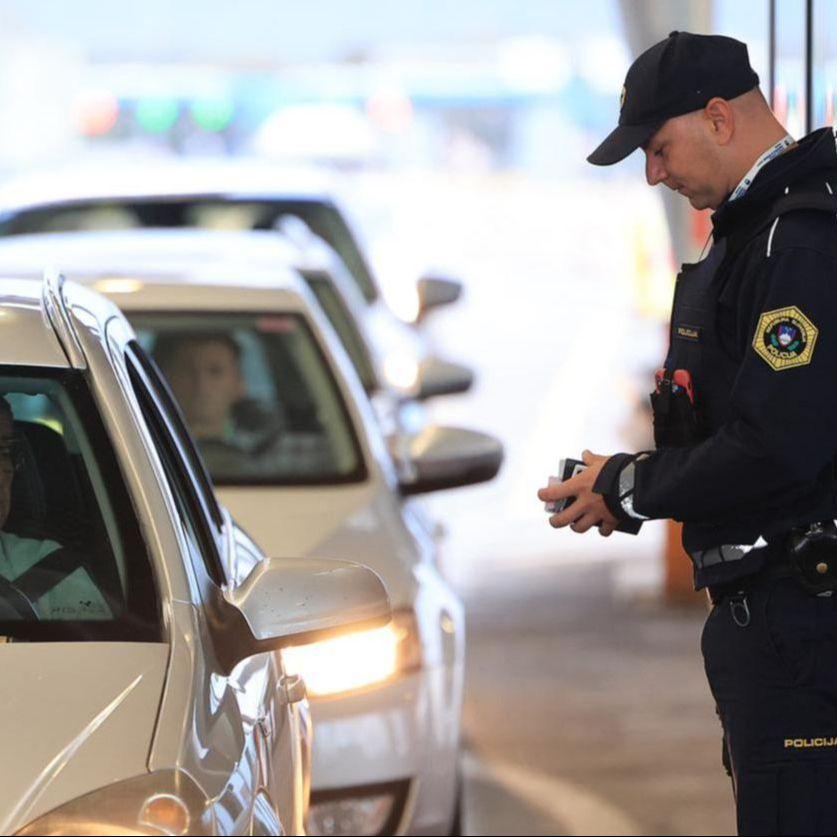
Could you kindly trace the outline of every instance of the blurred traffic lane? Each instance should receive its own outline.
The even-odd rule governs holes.
[[[619,589],[620,563],[599,561],[510,573],[468,594],[469,640],[464,727],[469,749],[482,768],[470,774],[475,784],[466,801],[467,833],[486,833],[484,811],[497,807],[488,788],[512,796],[527,814],[519,819],[503,816],[490,834],[532,834],[529,824],[550,821],[555,834],[734,834],[734,818],[729,783],[720,765],[720,729],[702,669],[698,643],[705,614],[704,608],[671,608],[649,598],[624,598]],[[538,799],[536,791],[514,780],[528,773],[550,798]],[[521,771],[516,776],[502,768],[509,764]]]
[[[625,813],[615,808],[594,792],[568,781],[515,764],[496,760],[481,761],[472,756],[466,756],[463,771],[467,785],[466,817],[468,834],[491,835],[501,834],[634,835],[639,833],[635,824]]]

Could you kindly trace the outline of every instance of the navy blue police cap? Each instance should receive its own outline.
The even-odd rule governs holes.
[[[753,89],[759,84],[759,78],[750,65],[746,44],[730,37],[673,31],[669,36],[640,55],[629,68],[622,91],[618,126],[587,159],[594,165],[611,165],[619,162],[648,141],[668,119],[702,109],[714,97],[732,99]]]

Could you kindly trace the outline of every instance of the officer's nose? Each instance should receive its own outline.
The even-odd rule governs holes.
[[[662,182],[667,178],[668,174],[661,158],[648,149],[645,150],[646,160],[646,180],[650,186],[654,186]]]

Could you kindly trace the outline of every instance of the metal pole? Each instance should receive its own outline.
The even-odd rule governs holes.
[[[768,0],[769,10],[769,92],[768,99],[772,109],[775,105],[776,64],[776,4],[778,0]]]
[[[805,56],[805,70],[806,74],[805,78],[806,116],[806,134],[810,133],[813,129],[813,113],[814,109],[813,92],[813,4],[814,0],[806,0],[806,33]]]

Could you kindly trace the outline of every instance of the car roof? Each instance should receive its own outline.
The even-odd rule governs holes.
[[[0,239],[0,272],[36,277],[46,268],[58,270],[69,279],[88,285],[118,301],[124,309],[194,307],[210,309],[260,307],[266,302],[294,310],[306,308],[307,291],[298,271],[325,269],[315,252],[304,252],[277,233],[265,231],[211,231],[191,229],[141,229],[124,232],[101,231],[35,235]]]
[[[48,286],[42,278],[27,278],[4,271],[0,271],[0,365],[68,368],[77,364],[71,363],[62,343],[72,341],[74,336],[68,333],[75,326],[69,326],[69,318],[65,317],[67,304],[57,283]]]
[[[113,199],[161,200],[185,197],[229,197],[233,195],[266,200],[280,198],[332,203],[335,186],[331,176],[319,169],[307,168],[291,168],[252,161],[140,161],[120,163],[102,163],[95,166],[78,166],[20,176],[6,182],[0,190],[0,211],[58,203],[67,204]]]

